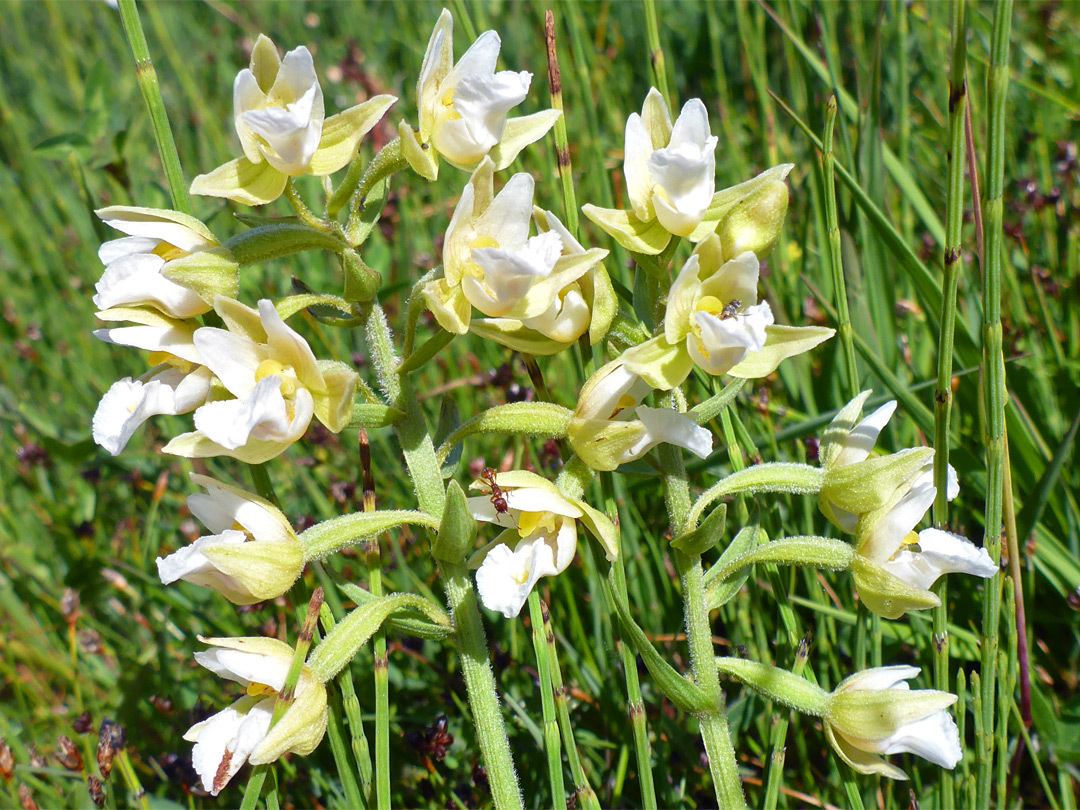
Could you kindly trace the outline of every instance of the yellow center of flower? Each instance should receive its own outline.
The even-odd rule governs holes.
[[[253,534],[237,521],[234,521],[231,529],[245,534],[245,542],[251,542],[255,540]]]
[[[154,351],[150,353],[148,360],[150,366],[157,366],[162,364],[166,364],[175,368],[185,373],[189,373],[196,365],[196,364],[178,357],[168,352],[160,351]]]
[[[897,551],[897,554],[904,550],[915,553],[921,552],[921,548],[919,544],[919,537],[917,532],[911,531],[904,539]]]
[[[521,513],[518,519],[518,530],[519,536],[524,537],[530,536],[540,530],[544,530],[550,533],[555,533],[556,529],[556,516],[552,513],[548,511],[542,512],[525,512]]]
[[[261,696],[275,693],[279,691],[268,685],[254,682],[248,684],[246,691],[247,695],[252,696]]]
[[[261,362],[256,370],[255,379],[257,383],[269,376],[278,376],[282,381],[280,390],[283,396],[287,398],[293,396],[296,392],[298,384],[293,368],[272,359],[268,359]]]
[[[636,406],[637,404],[636,400],[630,394],[623,394],[618,401],[615,409],[612,414],[612,418],[618,415],[622,410]]]

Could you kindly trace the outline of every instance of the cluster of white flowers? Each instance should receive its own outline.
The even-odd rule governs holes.
[[[234,83],[234,123],[242,155],[195,179],[191,192],[261,206],[287,194],[301,221],[267,225],[221,242],[197,219],[175,211],[115,206],[97,212],[102,221],[126,235],[101,246],[104,271],[94,296],[103,341],[149,352],[149,371],[111,385],[92,419],[94,441],[116,456],[150,416],[192,414],[194,429],[171,438],[162,452],[189,458],[228,457],[256,465],[277,457],[305,435],[314,419],[334,433],[361,425],[364,406],[392,408],[357,399],[361,376],[347,364],[318,358],[287,318],[324,300],[358,318],[373,307],[347,275],[360,266],[361,229],[342,228],[330,206],[320,222],[295,201],[294,177],[326,177],[353,163],[354,191],[360,175],[359,145],[397,99],[379,95],[329,118],[311,52],[301,45],[281,57],[273,42],[261,35]],[[709,457],[714,434],[688,407],[680,388],[691,373],[751,380],[770,376],[785,359],[807,352],[834,335],[829,327],[780,325],[759,289],[763,262],[775,246],[788,207],[787,163],[740,184],[716,192],[716,137],[701,99],[688,100],[672,124],[666,99],[654,88],[626,122],[623,174],[631,210],[582,207],[589,220],[631,252],[639,272],[649,273],[666,294],[655,298],[656,329],[626,327],[608,344],[622,350],[586,378],[572,410],[553,405],[563,438],[591,474],[642,460],[661,443]],[[372,163],[385,176],[408,167],[435,180],[441,161],[470,172],[446,230],[441,269],[418,281],[408,307],[421,302],[450,337],[472,335],[536,357],[603,342],[617,317],[619,300],[604,263],[609,250],[587,247],[553,213],[538,206],[533,176],[514,173],[496,193],[495,175],[552,128],[560,113],[551,109],[516,119],[507,115],[528,97],[531,73],[496,70],[500,37],[485,31],[455,63],[451,15],[441,13],[419,71],[416,98],[419,130],[401,121],[397,138]],[[888,619],[939,603],[929,588],[944,573],[992,576],[997,568],[984,550],[943,529],[915,530],[935,497],[931,451],[917,449],[873,457],[873,447],[896,407],[891,402],[856,424],[869,391],[842,409],[821,443],[821,510],[838,528],[855,536],[853,577],[861,602]],[[617,521],[559,486],[530,471],[507,471],[483,475],[466,507],[473,520],[499,527],[501,533],[468,557],[482,604],[508,618],[517,617],[539,580],[565,572],[575,558],[580,524],[612,562],[620,555]],[[230,707],[189,730],[203,788],[217,795],[245,762],[268,763],[286,753],[308,754],[318,745],[327,726],[326,669],[304,665],[285,713],[273,723],[294,650],[275,639],[206,639],[213,649],[195,655],[201,665],[246,687],[247,694]],[[189,497],[189,508],[210,533],[156,562],[162,583],[184,581],[212,589],[241,606],[286,594],[324,547],[297,533],[274,503],[201,474],[192,479],[207,491]],[[910,751],[951,769],[961,757],[955,724],[945,711],[955,696],[906,690],[915,668],[887,667],[854,674],[830,694],[824,728],[838,756],[858,771],[904,777],[880,756]],[[314,245],[338,252],[346,276],[344,297],[314,295],[247,305],[239,301],[239,268]],[[677,271],[668,268],[684,238],[693,246]],[[534,426],[509,420],[507,431],[538,436]],[[950,500],[959,489],[950,467]]]

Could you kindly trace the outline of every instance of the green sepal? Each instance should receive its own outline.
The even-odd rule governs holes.
[[[819,500],[827,501],[829,505],[857,515],[861,515],[880,508],[887,503],[899,487],[917,474],[933,456],[933,448],[913,448],[884,456],[872,457],[857,463],[832,467],[824,471]]]
[[[683,344],[675,345],[669,344],[661,335],[629,349],[619,357],[627,369],[640,377],[654,389],[666,391],[681,385],[693,370],[693,361]]]
[[[801,327],[774,324],[766,327],[766,343],[761,351],[748,353],[747,357],[726,372],[733,377],[748,379],[759,379],[772,374],[783,360],[807,352],[833,336],[835,332],[833,328],[815,326]]]
[[[329,175],[339,170],[349,163],[356,154],[360,140],[375,126],[392,104],[398,100],[395,96],[383,94],[375,96],[356,106],[325,119],[319,144],[311,160],[309,167],[310,174],[317,176]]]
[[[657,255],[665,249],[671,240],[671,234],[655,219],[645,222],[639,219],[633,212],[616,209],[604,209],[591,204],[587,204],[582,207],[582,213],[628,250],[647,255]]]
[[[886,619],[893,620],[899,619],[911,610],[923,610],[937,607],[941,604],[939,598],[930,591],[920,589],[903,581],[882,567],[862,556],[855,554],[851,563],[851,569],[860,601],[872,612]]]
[[[367,266],[356,252],[350,249],[341,253],[341,260],[344,279],[344,287],[343,296],[346,301],[364,303],[372,301],[376,296],[382,282],[382,277],[378,272]]]
[[[284,191],[288,178],[285,174],[272,167],[267,161],[253,163],[246,158],[239,158],[222,165],[207,174],[199,175],[194,179],[190,188],[190,194],[226,198],[238,203],[256,206],[265,205],[279,198]]]
[[[419,138],[419,134],[404,121],[399,123],[399,132],[402,154],[411,168],[420,176],[430,181],[437,181],[439,166],[437,156],[434,149],[428,144],[422,144]]]
[[[497,170],[503,170],[510,166],[524,148],[542,138],[554,125],[563,113],[559,110],[549,109],[530,115],[506,120],[501,139],[490,151],[489,155]]]
[[[239,265],[227,247],[218,247],[197,252],[166,263],[162,269],[161,275],[168,280],[193,291],[207,302],[208,309],[212,308],[214,298],[217,294],[236,299],[239,293]]]
[[[445,507],[436,538],[432,546],[432,555],[439,561],[451,563],[460,563],[474,546],[477,534],[477,524],[469,509],[466,496],[459,483],[451,480],[447,486]]]
[[[417,610],[406,605],[388,616],[384,623],[389,632],[407,635],[428,640],[442,641],[451,638],[454,633],[454,629],[447,616],[447,624],[435,623],[419,616]],[[336,582],[337,588],[359,607],[382,598],[372,594],[355,583],[347,582]]]
[[[766,697],[807,715],[819,717],[826,715],[830,705],[830,695],[825,690],[801,676],[784,669],[747,659],[732,657],[717,657],[715,661],[718,671],[731,676],[760,694]]]

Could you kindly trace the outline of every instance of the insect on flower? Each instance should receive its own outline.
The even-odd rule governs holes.
[[[509,508],[506,497],[506,493],[501,489],[496,480],[496,474],[493,468],[487,467],[481,473],[480,477],[488,486],[490,490],[490,500],[496,511],[499,515],[506,514],[518,529],[519,527],[512,515],[509,515]]]

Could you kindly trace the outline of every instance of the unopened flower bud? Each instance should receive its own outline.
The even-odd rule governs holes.
[[[716,231],[723,245],[725,259],[731,259],[747,251],[753,251],[760,261],[771,253],[779,237],[785,218],[789,202],[789,190],[783,178],[788,172],[787,171],[770,178],[750,196],[740,202],[720,223]]]

